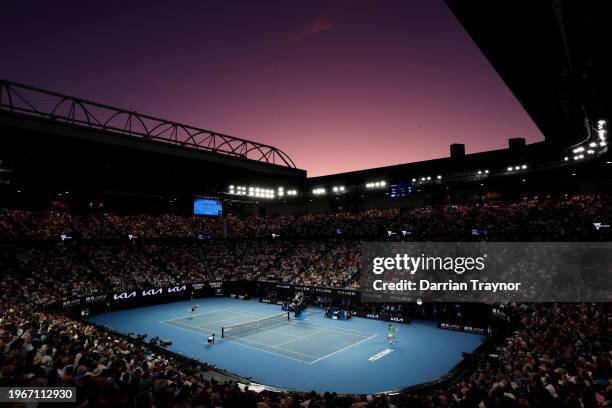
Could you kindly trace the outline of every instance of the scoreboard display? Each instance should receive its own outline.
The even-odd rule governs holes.
[[[390,190],[389,194],[391,199],[392,198],[399,198],[406,197],[412,194],[412,189],[413,187],[411,183],[399,183],[395,184],[392,184],[389,186]]]
[[[221,201],[216,199],[198,198],[194,200],[194,209],[193,211],[194,215],[213,216],[223,216],[223,209]]]

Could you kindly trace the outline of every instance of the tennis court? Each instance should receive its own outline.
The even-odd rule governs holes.
[[[312,364],[355,346],[376,336],[375,334],[343,328],[336,328],[321,326],[298,320],[289,320],[286,313],[277,313],[269,315],[233,309],[224,309],[200,314],[163,321],[162,323],[182,329],[205,335],[221,333],[221,328],[225,326],[225,334],[223,340],[268,353],[275,354],[290,359]]]
[[[383,392],[434,380],[445,374],[460,361],[462,352],[471,352],[485,339],[479,335],[438,329],[434,321],[415,321],[410,324],[397,324],[398,343],[389,346],[386,337],[388,322],[372,319],[354,317],[349,320],[332,320],[324,317],[323,309],[311,307],[305,310],[305,320],[289,320],[278,305],[262,303],[255,300],[244,300],[225,298],[208,298],[136,308],[91,316],[91,320],[124,333],[146,333],[149,339],[154,336],[173,341],[168,349],[194,359],[211,364],[250,379],[257,383],[291,390],[348,393],[370,393]],[[218,341],[212,346],[207,344],[207,339],[214,332]],[[192,319],[190,311],[193,303],[199,304],[199,310]],[[221,339],[222,327],[226,327],[225,338]]]

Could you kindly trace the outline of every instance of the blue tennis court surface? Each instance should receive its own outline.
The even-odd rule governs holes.
[[[122,332],[147,333],[149,338],[155,336],[174,341],[169,350],[207,362],[263,384],[301,391],[334,391],[340,393],[371,393],[388,391],[433,380],[444,374],[461,360],[461,352],[471,352],[484,341],[484,336],[438,329],[434,322],[414,322],[410,324],[398,324],[398,343],[388,346],[386,339],[386,330],[388,323],[372,319],[354,318],[347,321],[330,320],[323,317],[323,309],[311,308],[306,310],[304,320],[287,320],[278,306],[263,303],[225,298],[208,298],[193,301],[201,306],[193,318],[190,314],[191,301],[186,301],[134,309],[93,316],[90,320]],[[225,338],[221,339],[221,327],[247,324],[263,318],[271,318],[259,329],[228,331]],[[214,346],[206,345],[206,338],[214,332],[218,340]]]

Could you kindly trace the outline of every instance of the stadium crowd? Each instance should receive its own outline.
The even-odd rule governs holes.
[[[107,212],[74,213],[63,208],[42,210],[0,209],[0,301],[0,385],[68,385],[78,387],[78,406],[188,407],[329,407],[517,408],[521,407],[586,408],[612,406],[612,350],[610,340],[609,304],[504,305],[516,325],[516,331],[492,353],[478,357],[475,371],[457,383],[391,396],[340,396],[333,394],[255,392],[241,389],[235,382],[215,382],[206,375],[210,367],[181,359],[157,348],[68,317],[46,311],[40,306],[74,296],[219,279],[275,280],[319,286],[354,287],[358,278],[360,253],[359,242],[364,239],[447,240],[579,240],[609,240],[609,231],[595,228],[593,222],[608,224],[612,216],[609,196],[575,195],[555,197],[530,197],[514,201],[440,205],[398,209],[266,217],[228,216],[216,219],[147,214],[130,215]],[[73,240],[59,240],[60,235],[71,236]],[[128,241],[127,234],[139,237]]]
[[[458,204],[427,205],[397,209],[268,216],[237,216],[232,214],[219,218],[211,218],[165,214],[121,214],[101,211],[73,212],[60,205],[44,210],[0,209],[0,240],[58,240],[61,235],[89,239],[126,239],[130,235],[140,238],[193,238],[198,237],[239,239],[268,237],[274,234],[284,238],[299,238],[344,237],[364,239],[383,239],[391,231],[404,238],[400,231],[406,231],[408,237],[417,240],[461,240],[480,239],[484,236],[491,240],[520,241],[560,241],[600,239],[593,229],[593,222],[609,223],[612,216],[612,197],[603,195],[532,196],[514,200],[496,200]]]
[[[78,296],[114,292],[137,288],[146,288],[170,286],[183,283],[199,283],[218,280],[272,280],[316,286],[354,287],[358,285],[359,248],[358,242],[340,240],[279,242],[275,241],[175,241],[169,242],[155,242],[137,241],[96,244],[79,242],[47,242],[34,246],[12,245],[0,246],[0,267],[4,277],[0,282],[0,290],[18,298],[41,304],[46,304]]]
[[[215,280],[273,280],[299,284],[354,288],[358,284],[361,240],[373,239],[434,241],[445,240],[483,240],[510,241],[528,238],[534,241],[572,240],[581,241],[609,240],[611,230],[594,227],[593,222],[610,223],[612,207],[608,196],[580,195],[554,198],[529,198],[509,202],[415,207],[410,209],[370,210],[353,213],[333,213],[270,217],[245,217],[229,216],[223,219],[198,218],[169,215],[116,215],[109,213],[73,214],[62,209],[39,212],[11,209],[1,209],[0,268],[9,279],[3,279],[1,284],[4,291],[21,294],[21,298],[31,298],[31,293],[37,293],[36,302],[48,303],[76,296],[137,288],[156,287]],[[235,231],[228,237],[206,235],[208,239],[198,239],[190,234],[210,230],[225,223],[224,230]],[[60,241],[61,234],[76,237],[71,240]],[[127,240],[128,231],[140,238]],[[246,236],[230,237],[237,231],[242,231]],[[281,237],[272,238],[272,231]],[[16,237],[26,237],[25,242]]]

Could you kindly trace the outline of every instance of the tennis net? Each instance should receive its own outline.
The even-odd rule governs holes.
[[[235,337],[240,334],[248,332],[260,330],[282,324],[290,319],[289,312],[284,312],[281,314],[272,316],[234,325],[222,326],[222,338],[229,337]]]

